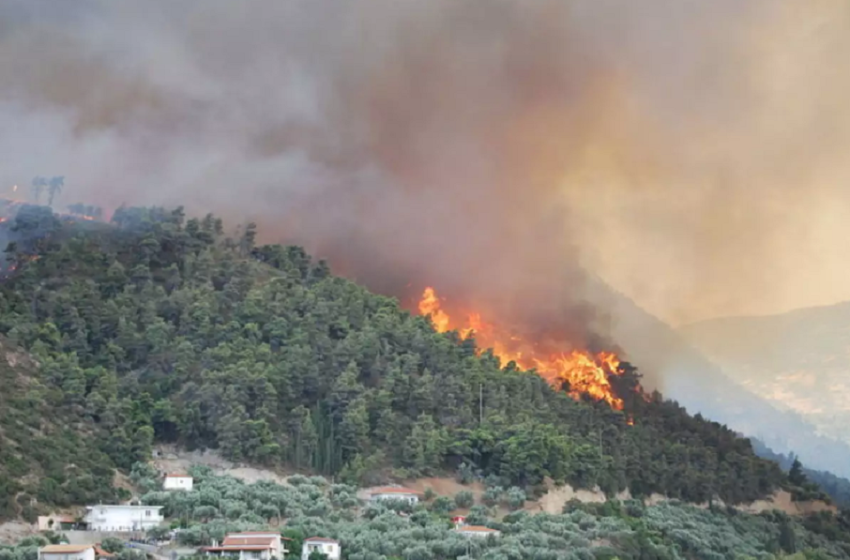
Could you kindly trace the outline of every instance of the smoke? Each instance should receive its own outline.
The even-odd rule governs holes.
[[[107,208],[125,204],[185,204],[190,210],[258,221],[268,240],[304,243],[341,271],[381,291],[408,298],[428,283],[444,294],[520,317],[556,317],[558,327],[578,332],[576,324],[605,319],[585,304],[583,267],[594,271],[667,321],[681,322],[719,314],[768,311],[850,297],[842,242],[847,233],[850,126],[850,65],[850,8],[841,0],[783,3],[760,0],[658,0],[650,4],[611,0],[428,0],[297,1],[151,0],[146,2],[6,0],[0,4],[0,114],[1,185],[25,184],[35,175],[66,175],[64,202],[95,201]]]

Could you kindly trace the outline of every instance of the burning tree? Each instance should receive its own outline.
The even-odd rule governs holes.
[[[465,322],[457,322],[443,308],[434,288],[427,287],[418,304],[419,313],[429,317],[438,333],[456,329],[462,341],[474,339],[485,348],[491,348],[493,355],[497,357],[506,365],[512,362],[520,369],[535,371],[552,385],[566,392],[576,400],[588,399],[607,402],[614,410],[623,411],[626,407],[627,401],[632,404],[635,397],[643,394],[640,388],[638,375],[635,368],[624,362],[613,352],[592,352],[582,349],[559,348],[533,340],[528,340],[502,325],[483,321],[481,313],[469,312]]]

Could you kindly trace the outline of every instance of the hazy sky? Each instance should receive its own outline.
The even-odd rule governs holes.
[[[393,293],[408,283],[428,283],[511,307],[544,310],[554,301],[580,305],[582,278],[576,264],[592,269],[649,310],[675,324],[724,314],[763,313],[850,298],[850,267],[846,247],[850,232],[850,5],[846,0],[657,0],[639,3],[628,0],[499,0],[225,1],[3,0],[0,9],[0,191],[39,175],[66,175],[61,202],[186,204],[190,212],[215,211],[234,221],[257,220],[270,241],[296,240],[327,257],[347,274]]]

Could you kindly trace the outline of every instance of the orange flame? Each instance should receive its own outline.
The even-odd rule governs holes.
[[[607,402],[614,409],[623,410],[623,400],[615,395],[608,376],[622,374],[618,357],[614,353],[602,352],[595,355],[583,350],[575,350],[540,356],[534,345],[517,336],[499,332],[492,324],[485,323],[479,313],[470,313],[464,325],[454,325],[450,317],[441,307],[439,298],[433,288],[427,287],[418,305],[419,313],[430,317],[436,332],[446,332],[453,328],[457,330],[462,340],[474,335],[481,348],[491,348],[493,353],[505,364],[512,361],[525,370],[533,369],[551,384],[559,388],[567,381],[570,396],[578,400],[584,395]]]
[[[450,321],[449,316],[440,309],[440,303],[438,298],[434,289],[429,287],[425,289],[423,296],[418,306],[421,314],[430,316],[435,328],[438,332],[444,332],[448,330]]]

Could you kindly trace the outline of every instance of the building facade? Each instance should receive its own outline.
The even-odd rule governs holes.
[[[180,490],[191,491],[193,488],[193,477],[187,475],[177,474],[167,474],[163,482],[163,488],[166,490]]]
[[[135,531],[144,531],[157,526],[164,520],[161,513],[162,506],[128,505],[98,505],[94,506],[87,506],[88,511],[85,518],[89,530],[96,531],[116,532]]]
[[[228,534],[220,545],[218,544],[202,549],[207,556],[221,556],[241,560],[282,560],[288,551],[284,545],[284,540],[278,532],[248,532]]]
[[[339,542],[332,539],[320,537],[312,537],[304,540],[302,548],[302,556],[301,560],[309,560],[310,554],[314,552],[319,552],[325,554],[329,560],[339,560],[341,556],[341,548]]]
[[[399,487],[384,487],[372,490],[370,494],[370,501],[376,502],[381,501],[398,500],[407,502],[414,506],[419,500],[421,495],[419,492],[405,488]]]
[[[463,525],[455,529],[457,533],[468,537],[479,538],[485,538],[489,536],[499,537],[502,533],[497,530],[482,526]]]

